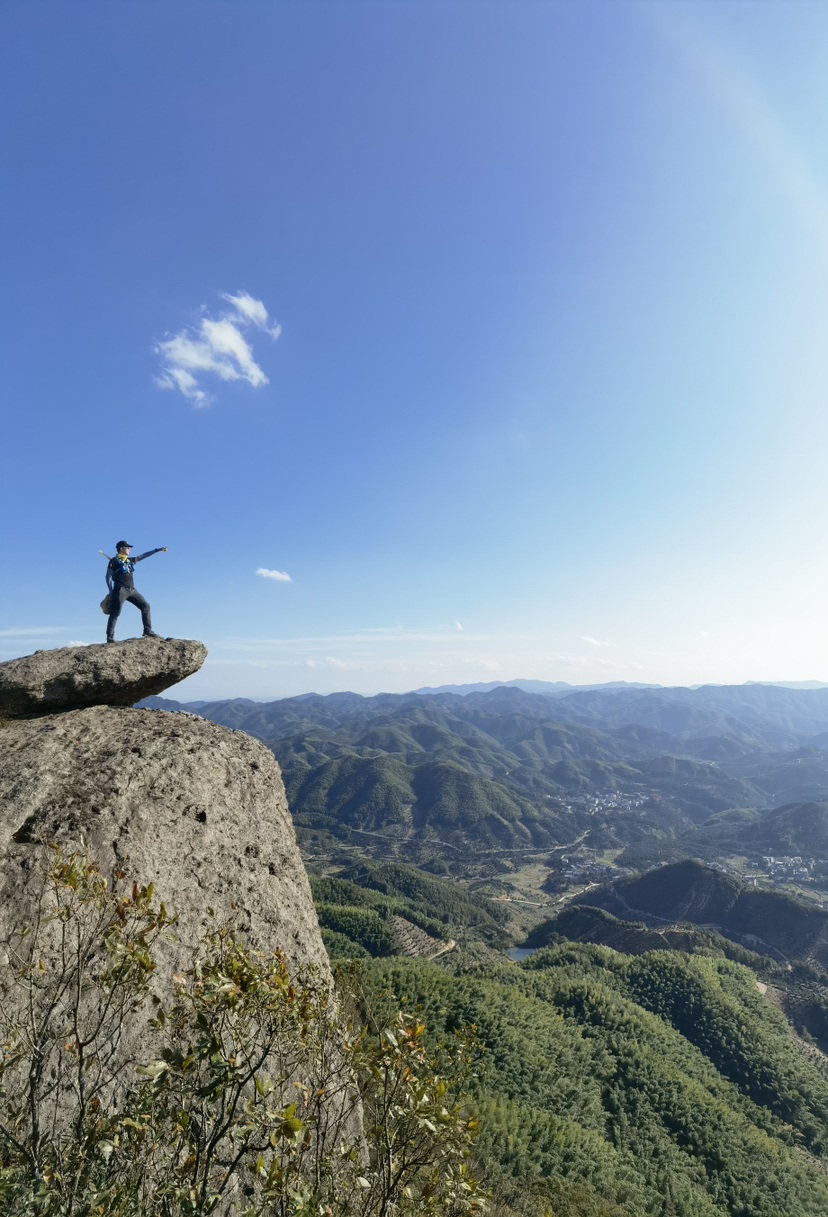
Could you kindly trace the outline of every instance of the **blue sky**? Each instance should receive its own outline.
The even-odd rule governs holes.
[[[809,3],[638,3],[634,0],[339,2],[6,2],[0,12],[2,274],[3,529],[0,659],[103,636],[104,558],[124,536],[142,550],[170,546],[136,571],[160,633],[204,639],[211,658],[181,697],[274,696],[349,688],[365,693],[492,678],[679,683],[828,679],[826,540],[828,348],[828,6]],[[138,612],[126,605],[118,636],[138,632]]]

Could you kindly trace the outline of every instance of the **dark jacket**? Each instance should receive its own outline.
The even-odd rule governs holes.
[[[134,557],[118,554],[110,560],[106,572],[106,581],[110,594],[115,588],[126,587],[134,589],[133,573],[135,564],[161,551],[163,546]]]

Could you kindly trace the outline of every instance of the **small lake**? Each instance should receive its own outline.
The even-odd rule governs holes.
[[[537,948],[511,948],[507,953],[508,957],[514,962],[518,962],[534,954]]]

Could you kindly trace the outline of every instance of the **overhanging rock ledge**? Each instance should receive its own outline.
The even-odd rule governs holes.
[[[116,643],[45,650],[0,664],[0,719],[22,719],[104,705],[125,707],[162,692],[198,670],[208,654],[204,644],[195,640],[142,638]]]

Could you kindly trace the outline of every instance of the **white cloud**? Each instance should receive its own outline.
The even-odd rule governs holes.
[[[65,645],[70,647],[81,646],[87,646],[94,645],[93,643],[81,640],[73,640],[69,639]]]
[[[581,640],[593,646],[600,647],[606,647],[610,645],[608,641],[604,640],[598,640],[589,636],[582,636]]]
[[[259,568],[255,571],[256,575],[284,582],[291,582],[292,580],[289,574],[285,572],[281,572],[277,570],[271,570],[264,568]]]
[[[11,629],[0,630],[0,637],[11,637],[38,636],[42,635],[59,633],[64,629],[69,627],[37,627],[33,628]]]
[[[204,315],[196,328],[189,327],[155,345],[154,350],[161,358],[162,368],[155,381],[160,388],[178,390],[198,408],[208,404],[209,394],[201,386],[198,375],[213,375],[224,381],[244,380],[255,388],[268,383],[268,378],[253,357],[253,350],[241,330],[251,325],[268,333],[274,340],[279,336],[280,326],[271,324],[264,303],[241,291],[237,296],[221,295],[233,307],[216,319]]]
[[[459,621],[455,621],[454,625],[458,631],[462,631],[463,630],[463,626],[462,625]]]
[[[242,291],[236,296],[222,294],[223,299],[233,305],[238,319],[250,322],[270,335],[274,340],[278,338],[281,332],[281,326],[277,324],[271,326],[269,316],[264,304]]]
[[[547,662],[566,667],[575,667],[585,669],[589,671],[597,668],[601,669],[616,670],[639,669],[641,665],[633,661],[622,662],[608,659],[593,657],[583,657],[564,655],[547,657]]]

